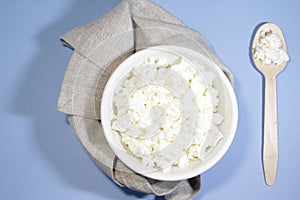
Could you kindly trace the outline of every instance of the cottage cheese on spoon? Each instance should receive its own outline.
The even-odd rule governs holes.
[[[283,44],[279,36],[275,31],[269,30],[267,31],[263,31],[260,33],[260,37],[259,42],[256,47],[255,50],[254,54],[254,58],[261,61],[264,64],[271,64],[280,65],[284,62],[288,62],[289,58],[288,54],[282,49],[283,45]]]

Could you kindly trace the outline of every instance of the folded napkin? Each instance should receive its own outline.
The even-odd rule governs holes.
[[[231,73],[223,63],[214,53],[209,44],[201,34],[189,28],[182,22],[162,8],[148,0],[123,0],[119,5],[101,18],[82,26],[76,28],[70,31],[61,37],[61,42],[66,46],[74,50],[65,74],[59,98],[57,107],[59,111],[70,115],[69,120],[71,125],[79,140],[90,156],[103,171],[114,181],[121,186],[124,186],[136,191],[163,196],[167,199],[191,199],[197,195],[201,188],[200,176],[195,177],[187,180],[177,181],[159,181],[144,177],[134,172],[125,166],[115,155],[110,148],[104,136],[101,124],[100,113],[101,97],[106,83],[111,74],[118,65],[125,59],[139,50],[149,47],[159,45],[174,45],[186,47],[199,52],[206,56],[216,63],[224,72],[233,84],[233,77]]]

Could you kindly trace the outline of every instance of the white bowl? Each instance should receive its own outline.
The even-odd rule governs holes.
[[[229,81],[225,75],[214,62],[198,52],[183,47],[173,46],[156,46],[139,51],[128,58],[118,66],[109,79],[103,93],[101,105],[101,121],[105,136],[111,148],[121,161],[132,170],[147,177],[159,180],[171,181],[187,179],[201,174],[213,166],[222,158],[229,148],[236,132],[238,117],[238,110],[236,98],[232,87]],[[217,78],[214,83],[215,88],[219,90],[219,98],[220,102],[218,108],[219,111],[224,118],[223,124],[219,128],[223,135],[223,138],[206,157],[203,161],[198,160],[190,162],[190,163],[186,168],[172,167],[171,171],[165,173],[160,170],[151,170],[143,164],[141,160],[137,158],[123,147],[119,135],[114,133],[111,127],[111,120],[113,117],[113,107],[112,103],[115,90],[120,81],[122,81],[132,69],[133,67],[138,65],[150,57],[161,58],[171,57],[175,55],[179,55],[193,63],[195,61],[207,69],[214,72],[217,76]]]

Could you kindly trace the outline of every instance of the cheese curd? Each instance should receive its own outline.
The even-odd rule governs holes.
[[[149,58],[138,66],[134,67],[125,79],[120,82],[114,94],[114,116],[111,121],[112,125],[112,130],[120,136],[121,141],[125,148],[142,161],[146,166],[162,170],[165,173],[175,166],[182,168],[186,166],[193,160],[202,160],[215,145],[224,137],[217,127],[222,123],[223,118],[218,112],[217,107],[219,102],[218,97],[218,92],[213,86],[213,82],[216,78],[214,73],[196,67],[184,59],[179,58],[170,63],[163,59]]]
[[[263,31],[260,33],[260,37],[259,42],[255,48],[254,51],[254,58],[261,61],[264,64],[270,64],[274,63],[276,65],[280,65],[284,62],[288,61],[289,57],[287,53],[282,49],[283,45],[281,40],[279,36],[276,32],[270,30],[268,31]]]

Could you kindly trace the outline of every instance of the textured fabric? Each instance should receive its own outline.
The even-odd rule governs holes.
[[[72,57],[66,70],[58,102],[58,110],[70,115],[69,120],[72,127],[79,140],[90,156],[101,169],[118,184],[140,192],[154,194],[160,196],[164,195],[166,199],[191,199],[197,195],[200,190],[201,186],[200,176],[195,177],[187,180],[177,181],[159,181],[150,179],[142,176],[134,172],[125,166],[115,155],[110,148],[104,136],[100,116],[101,98],[105,85],[111,74],[122,61],[139,50],[156,45],[174,45],[186,47],[199,52],[206,56],[216,63],[224,72],[233,85],[233,77],[231,73],[228,69],[212,50],[209,44],[201,34],[189,28],[182,22],[159,6],[147,0],[124,0],[114,9],[102,17],[85,25],[76,28],[70,31],[61,37],[61,42],[66,46],[74,50]]]

